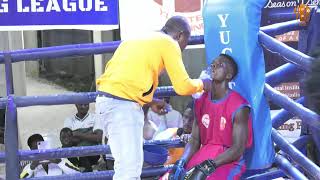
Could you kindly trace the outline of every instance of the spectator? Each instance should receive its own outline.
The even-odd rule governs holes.
[[[65,143],[66,143],[73,146],[89,146],[94,145],[101,144],[102,142],[103,131],[101,130],[104,126],[101,122],[96,119],[94,114],[89,113],[89,104],[78,104],[76,105],[77,111],[77,113],[72,117],[66,119],[64,123],[64,127],[72,130],[72,138],[67,138]],[[101,156],[90,156],[88,157],[80,157],[79,160],[79,166],[85,168],[84,172],[92,172],[92,166],[97,164],[100,157]]]
[[[66,174],[71,174],[78,173],[79,169],[72,164],[71,162],[66,159],[53,159],[55,160],[37,161],[33,161],[29,164],[25,166],[25,167],[20,175],[20,178],[26,178],[37,177],[50,176]],[[38,148],[38,143],[44,141],[43,137],[39,134],[33,134],[33,135],[29,137],[27,143],[31,150],[37,150]]]
[[[60,139],[62,146],[62,148],[76,146],[74,145],[78,143],[77,139],[73,137],[72,130],[69,128],[63,128],[62,130],[61,128],[60,135]]]
[[[186,143],[189,138],[191,133],[191,131],[194,117],[192,104],[189,104],[183,114],[182,121],[182,127],[169,127],[166,129],[161,131],[159,130],[155,133],[153,137],[155,140],[159,140],[170,139],[180,137],[180,138],[185,140]],[[147,120],[146,119],[145,124],[151,124],[149,120]],[[159,128],[155,128],[153,129],[157,129]],[[159,111],[154,111],[157,112]]]
[[[187,107],[184,112],[183,115],[183,133],[186,134],[191,134],[193,121],[194,121],[194,114],[193,107]]]
[[[180,136],[181,140],[185,142],[186,143],[188,142],[191,136],[192,126],[194,119],[193,106],[190,106],[188,105],[183,114],[183,128],[178,128],[176,134],[176,136]],[[176,161],[180,159],[183,154],[184,150],[184,148],[170,148],[169,150],[168,148],[169,154],[169,156],[167,162],[166,161],[165,165],[171,164],[174,164]]]
[[[166,111],[158,111],[162,109],[163,108],[159,108],[157,104],[153,104],[149,110],[147,115],[147,119],[151,121],[157,126],[158,130],[156,133],[157,134],[158,134],[165,130],[169,128],[181,128],[183,125],[182,115],[177,111],[173,109],[172,110],[172,106],[169,103],[169,98],[166,98],[164,99],[168,107]]]
[[[60,132],[60,139],[62,146],[62,148],[70,147],[75,146],[79,142],[78,139],[74,138],[72,132],[73,131],[69,128],[63,128]],[[79,167],[80,165],[80,161],[78,157],[72,157],[67,159],[76,166]]]

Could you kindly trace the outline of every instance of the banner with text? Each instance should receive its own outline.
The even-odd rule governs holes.
[[[98,30],[109,30],[118,28],[118,0],[0,0],[0,31],[21,30],[33,30],[56,29],[75,29]]]
[[[300,118],[298,117],[293,117],[282,125],[277,129],[288,141],[292,143],[300,137],[301,131],[302,122]],[[298,82],[286,82],[288,83],[283,83],[275,87],[275,89],[293,99],[298,99],[300,96],[300,87]],[[276,110],[271,110],[271,117],[272,117],[277,114],[280,110],[276,108],[273,108]]]
[[[179,15],[183,16],[187,18],[191,26],[192,31],[192,35],[203,35],[203,25],[202,12],[203,0],[134,0],[119,0],[120,7],[120,15],[121,37],[124,40],[130,38],[134,38],[147,32],[153,31],[160,30],[165,23],[170,17],[175,15]]]
[[[134,0],[136,1],[128,0],[119,0],[120,7],[120,12],[121,38],[124,40],[130,38],[135,38],[138,36],[142,35],[146,32],[160,30],[168,18],[175,15],[180,15],[186,17],[191,25],[192,35],[203,35],[204,31],[204,27],[202,15],[203,0]],[[311,7],[313,7],[320,4],[320,0],[268,0],[264,6],[262,14],[261,26],[263,26],[279,22],[295,19],[296,17],[293,10],[296,7],[301,3],[303,3]],[[276,38],[284,42],[297,42],[298,36],[298,31],[293,32],[289,32],[286,34],[277,36]]]

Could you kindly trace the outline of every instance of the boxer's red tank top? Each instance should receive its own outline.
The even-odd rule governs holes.
[[[249,103],[239,94],[234,91],[230,90],[225,97],[217,101],[211,100],[211,93],[204,93],[200,98],[195,101],[195,114],[197,119],[200,132],[201,144],[202,146],[209,145],[220,145],[227,148],[232,146],[232,136],[233,122],[236,114],[239,110],[245,106],[250,107]],[[247,147],[251,146],[252,142],[252,122],[250,117],[248,124],[248,136]]]

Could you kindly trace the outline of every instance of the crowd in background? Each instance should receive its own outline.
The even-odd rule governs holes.
[[[166,102],[166,111],[159,111],[164,107],[158,107],[155,105],[144,109],[145,119],[143,134],[145,140],[164,140],[180,138],[187,141],[191,130],[194,118],[193,111],[193,103],[188,104],[183,114],[173,109],[169,102],[170,102],[170,98],[166,98],[162,99]],[[75,104],[76,110],[74,115],[65,119],[63,128],[61,130],[59,136],[62,148],[88,146],[103,144],[108,144],[108,133],[103,131],[105,124],[93,113],[89,109],[89,104]],[[26,162],[21,163],[21,178],[25,178],[47,176],[85,172],[89,172],[105,170],[113,170],[114,160],[111,154],[103,155],[81,157],[75,157],[50,160]],[[40,134],[33,134],[28,138],[27,143],[30,149],[31,150],[54,148],[49,140],[44,140],[44,137]],[[173,164],[179,159],[183,152],[183,148],[171,148],[169,151],[168,161],[164,164]]]

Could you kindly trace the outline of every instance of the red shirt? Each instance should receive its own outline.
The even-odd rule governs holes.
[[[213,159],[222,153],[227,149],[232,146],[232,140],[233,122],[235,115],[239,110],[245,106],[250,107],[249,103],[240,95],[236,91],[229,90],[228,94],[223,98],[217,101],[211,100],[211,95],[205,92],[200,98],[195,101],[195,113],[200,133],[201,145],[200,149],[195,153],[187,164],[186,168],[189,169],[202,162],[208,159]],[[222,166],[217,169],[220,169],[218,175],[222,176],[220,171],[228,175],[230,169],[239,162],[235,161],[235,162]],[[247,147],[251,146],[253,137],[252,136],[252,122],[250,117],[248,124],[248,136]]]
[[[232,147],[232,138],[233,122],[236,114],[239,110],[245,106],[250,107],[249,103],[239,94],[235,91],[229,90],[228,94],[223,98],[217,101],[211,100],[211,93],[204,93],[200,98],[195,101],[195,113],[198,123],[200,134],[201,142],[202,146],[209,144],[214,145],[221,145],[225,147]],[[250,117],[248,124],[248,136],[247,147],[251,146],[252,142],[252,122]]]

